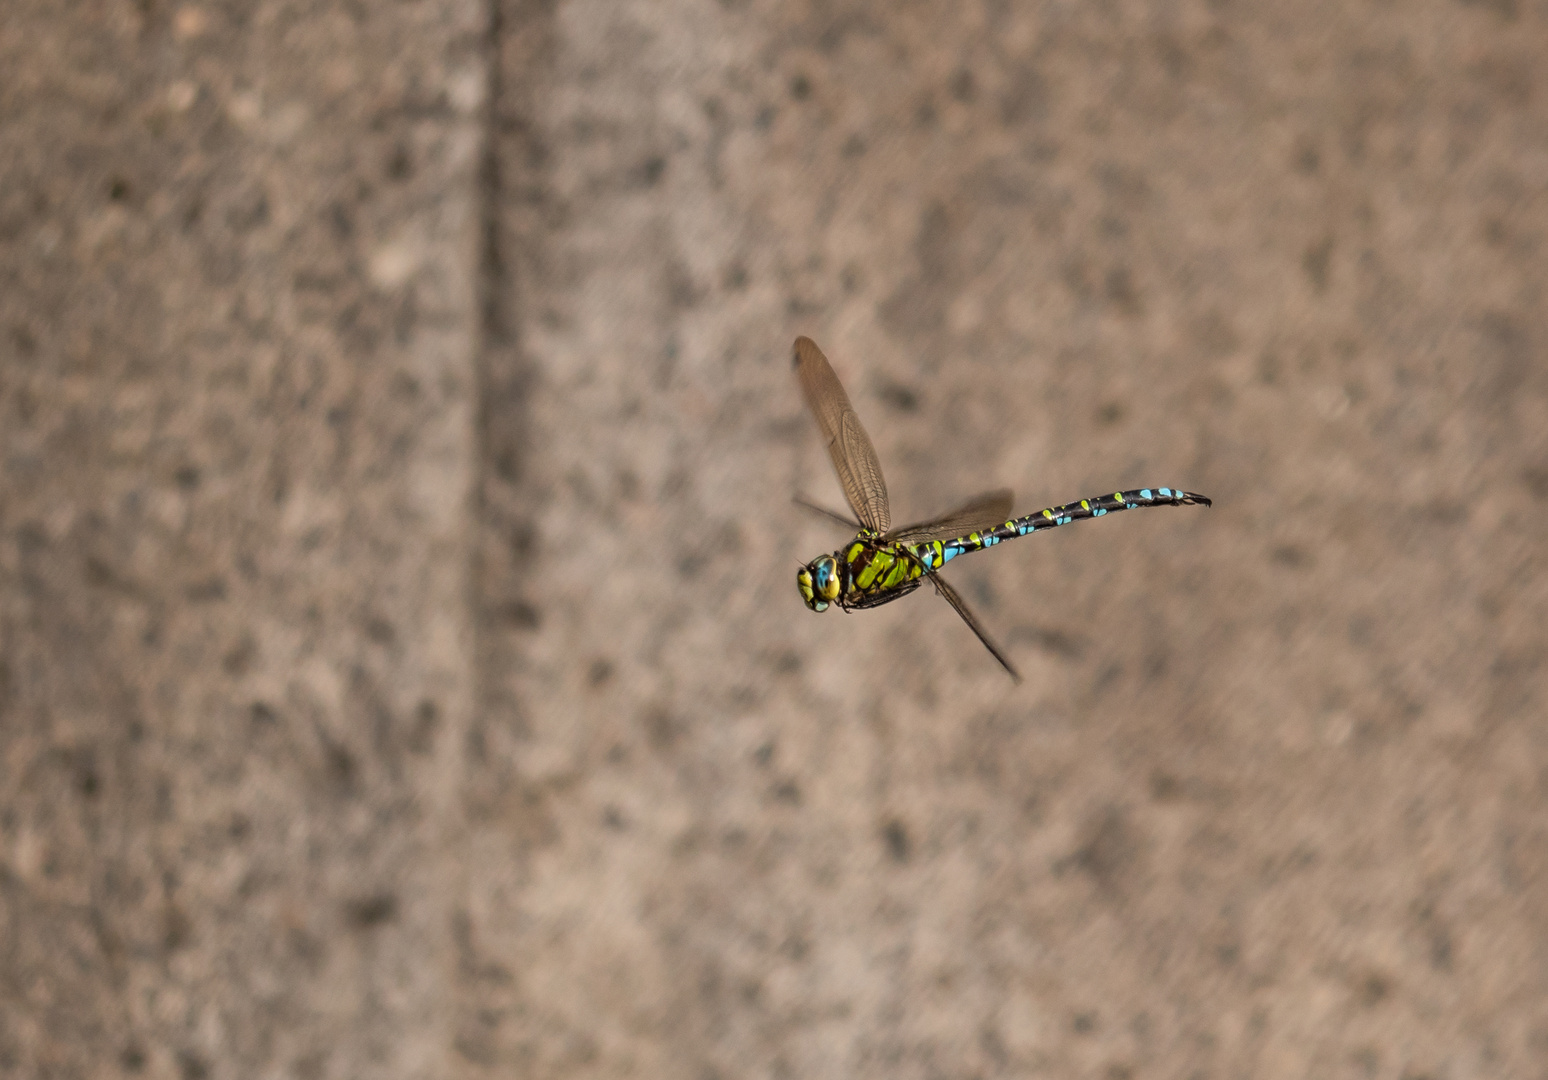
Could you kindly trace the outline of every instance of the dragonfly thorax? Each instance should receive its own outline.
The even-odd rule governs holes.
[[[825,611],[831,602],[836,601],[843,591],[844,564],[832,555],[823,555],[800,569],[797,576],[798,588],[806,605],[815,612]]]

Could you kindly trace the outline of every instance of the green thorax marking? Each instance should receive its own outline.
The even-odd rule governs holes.
[[[905,545],[879,543],[876,535],[867,530],[862,532],[840,554],[848,569],[851,595],[873,596],[896,589],[921,577],[925,570]]]

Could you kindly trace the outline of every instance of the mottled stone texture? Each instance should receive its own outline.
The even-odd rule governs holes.
[[[395,5],[389,15],[313,2],[188,6],[8,0],[0,25],[0,833],[0,1074],[33,1077],[439,1077],[450,1073],[448,989],[457,965],[448,914],[463,894],[456,779],[471,696],[468,521],[473,498],[478,168],[484,88],[480,8],[462,0]]]
[[[11,2],[0,20],[0,1073],[42,1077],[1127,1078],[1548,1078],[1548,7],[1541,2],[1243,3],[602,0],[191,5]],[[989,486],[1015,486],[1020,510],[1148,483],[1207,492],[1214,509],[1145,510],[1006,544],[947,570],[1028,677],[1013,686],[946,606],[924,592],[876,612],[811,616],[794,589],[796,565],[844,539],[788,498],[841,499],[788,371],[796,333],[825,346],[884,458],[898,520],[918,519]]]

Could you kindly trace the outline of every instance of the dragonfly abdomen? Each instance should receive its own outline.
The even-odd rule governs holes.
[[[1162,487],[1134,489],[1083,499],[1076,503],[1047,508],[1024,517],[1009,520],[996,527],[949,540],[928,542],[910,546],[911,553],[928,569],[935,569],[961,554],[993,546],[1002,541],[1067,524],[1076,520],[1098,517],[1132,508],[1149,506],[1210,505],[1210,498],[1179,489]]]

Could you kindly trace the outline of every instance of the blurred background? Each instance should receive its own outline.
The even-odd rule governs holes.
[[[1548,7],[1539,0],[901,2],[897,0],[413,0],[394,4],[8,0],[0,27],[0,1074],[31,1077],[643,1077],[1540,1078],[1548,1075],[1548,313]],[[789,500],[842,498],[789,371],[797,333],[823,345],[879,447],[898,520],[921,519],[991,486],[1013,486],[1019,513],[1112,489],[1179,484],[1216,503],[1082,523],[957,562],[947,571],[1027,677],[1015,686],[946,606],[924,592],[874,612],[811,616],[794,589],[796,566],[847,538]]]

